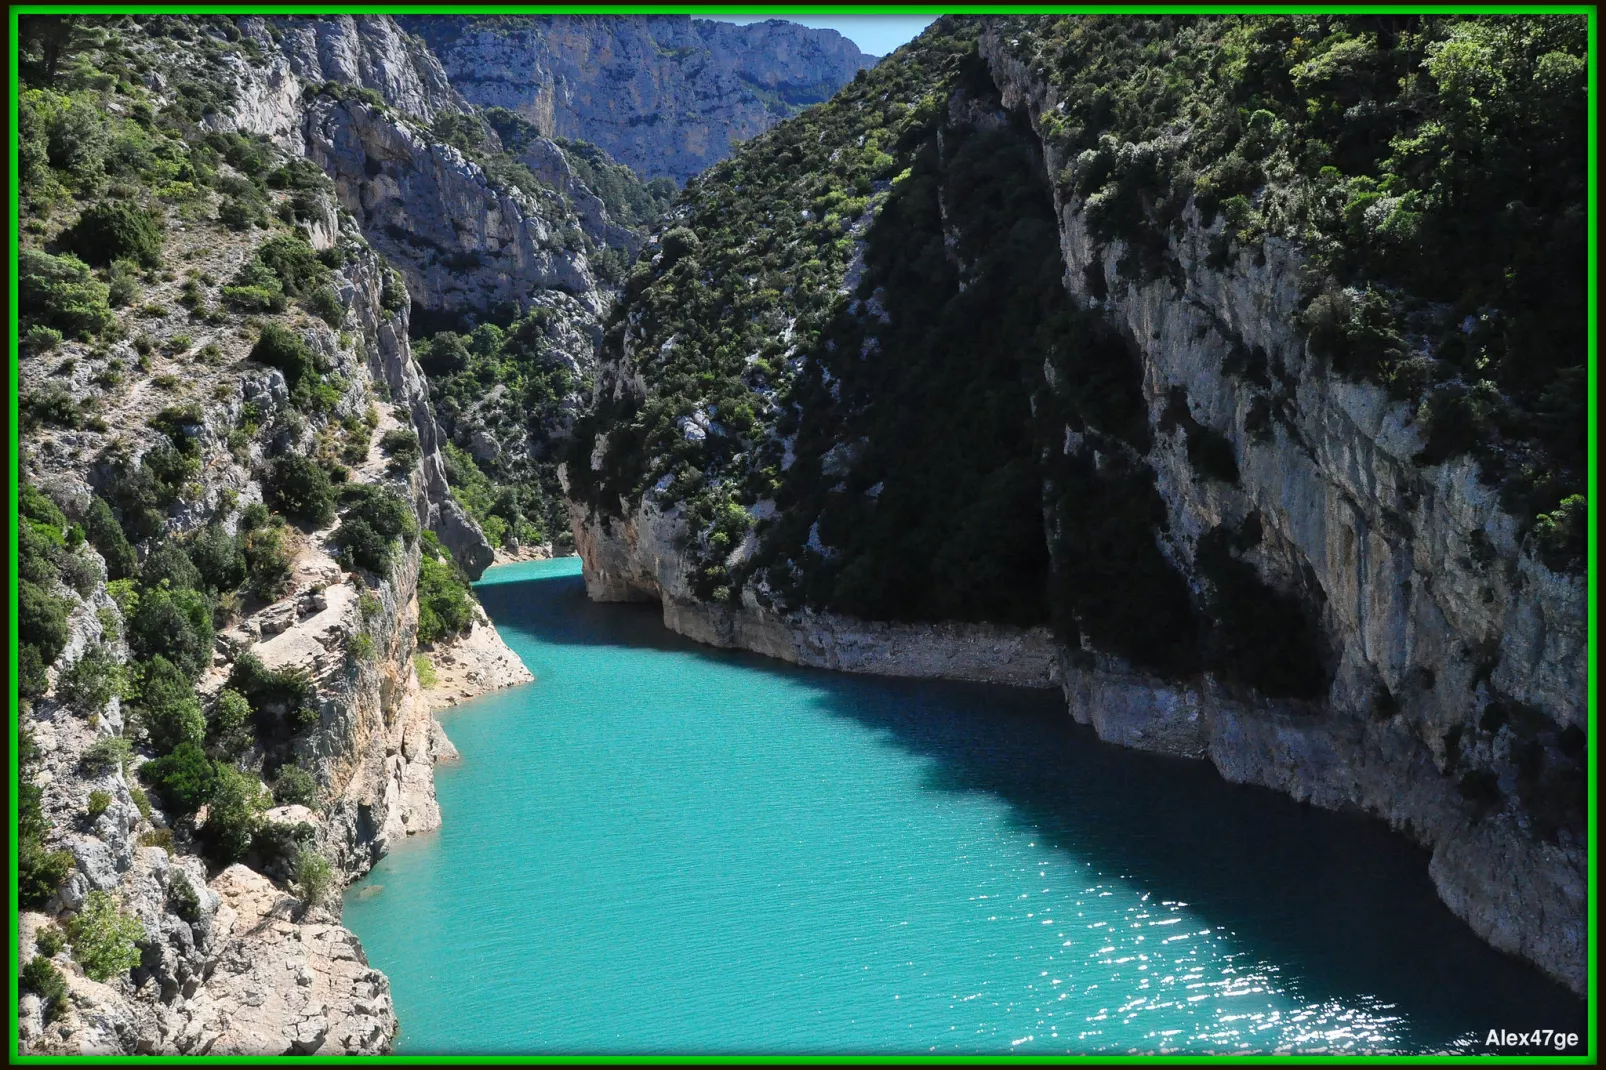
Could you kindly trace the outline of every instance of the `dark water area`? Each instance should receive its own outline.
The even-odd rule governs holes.
[[[573,558],[493,569],[478,588],[482,603],[537,680],[469,702],[442,718],[464,761],[436,769],[445,827],[400,846],[348,894],[344,918],[394,985],[402,1053],[981,1053],[1482,1052],[1489,1029],[1585,1031],[1584,1004],[1531,967],[1487,947],[1436,898],[1424,853],[1374,821],[1314,809],[1267,790],[1224,783],[1207,763],[1157,757],[1105,744],[1069,719],[1056,692],[828,673],[697,645],[664,630],[657,606],[590,604]]]

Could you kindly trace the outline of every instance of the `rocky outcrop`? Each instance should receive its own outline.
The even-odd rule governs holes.
[[[571,518],[588,594],[595,601],[661,601],[665,626],[689,638],[718,647],[748,650],[795,664],[840,671],[986,682],[1028,687],[1053,687],[1059,683],[1059,647],[1049,630],[966,623],[909,624],[858,620],[838,614],[812,612],[782,613],[760,606],[749,589],[739,604],[713,604],[697,599],[688,586],[681,547],[686,533],[678,509],[662,513],[649,498],[627,519],[604,517],[571,503]]]
[[[263,58],[229,55],[234,107],[212,118],[212,126],[270,137],[284,150],[311,158],[333,178],[340,203],[357,221],[368,241],[404,274],[410,298],[432,313],[459,314],[524,309],[547,292],[572,296],[590,334],[606,305],[587,260],[580,222],[562,190],[526,190],[492,180],[481,166],[431,134],[431,124],[442,115],[469,114],[473,109],[453,90],[434,55],[387,16],[242,19],[239,28]],[[580,183],[571,183],[576,206],[589,213],[591,229],[606,238],[610,225],[598,199]],[[319,94],[327,83],[373,91],[368,100],[345,93]],[[567,171],[567,164],[551,160],[546,169]]]
[[[744,26],[673,16],[575,16],[407,17],[400,20],[407,29],[422,36],[441,61],[454,87],[476,105],[505,107],[534,123],[544,134],[589,140],[645,176],[670,176],[681,182],[723,158],[733,143],[751,137],[801,107],[824,100],[873,60],[836,32],[775,20]]]
[[[373,90],[393,107],[426,123],[442,113],[468,112],[469,106],[453,89],[435,57],[419,41],[402,31],[389,16],[340,15],[314,18],[246,16],[237,22],[242,36],[256,47],[256,55],[231,57],[230,67],[236,104],[231,114],[215,116],[214,124],[222,129],[235,128],[270,137],[286,151],[301,153],[304,88],[331,82]]]
[[[435,678],[421,693],[422,704],[431,711],[451,706],[462,700],[531,681],[535,677],[501,638],[482,609],[476,606],[474,620],[468,632],[431,645],[425,654]],[[449,754],[444,749],[438,757],[456,756],[453,748]]]
[[[567,200],[585,234],[597,244],[621,250],[633,262],[644,240],[641,234],[613,222],[602,199],[577,177],[566,153],[549,138],[539,137],[520,148],[517,157],[538,179],[558,192]]]

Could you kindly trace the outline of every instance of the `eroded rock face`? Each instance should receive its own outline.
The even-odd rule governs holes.
[[[259,50],[257,59],[231,53],[225,60],[233,86],[233,108],[208,118],[212,128],[267,136],[286,151],[312,159],[334,180],[340,208],[352,215],[366,238],[404,275],[408,297],[426,311],[443,317],[501,315],[541,305],[574,321],[570,332],[585,341],[562,352],[588,370],[610,298],[588,263],[585,240],[634,252],[635,238],[610,220],[600,198],[574,178],[560,147],[546,141],[529,148],[526,161],[554,188],[528,191],[491,180],[479,165],[430,133],[438,117],[472,112],[431,52],[388,16],[334,16],[326,18],[242,18],[240,31]],[[348,92],[319,94],[326,82],[371,91],[379,97],[364,100]]]
[[[1308,351],[1298,320],[1303,259],[1296,249],[1272,237],[1220,268],[1208,264],[1211,230],[1190,207],[1181,237],[1171,240],[1182,281],[1130,282],[1118,277],[1119,243],[1102,248],[1091,238],[1082,205],[1055,192],[1067,285],[1083,306],[1100,311],[1137,349],[1152,423],[1159,428],[1171,399],[1184,397],[1193,419],[1230,442],[1239,475],[1236,483],[1200,478],[1190,465],[1183,434],[1157,434],[1148,458],[1169,516],[1166,555],[1197,585],[1200,537],[1218,527],[1241,531],[1252,515],[1259,543],[1241,555],[1274,589],[1300,592],[1332,650],[1332,687],[1314,705],[1229,696],[1217,685],[1185,686],[1140,680],[1118,664],[1065,675],[1071,712],[1121,743],[1207,755],[1229,779],[1264,784],[1330,808],[1355,807],[1381,816],[1434,851],[1430,871],[1445,902],[1494,945],[1532,960],[1579,992],[1585,982],[1586,845],[1571,829],[1545,830],[1519,791],[1509,754],[1519,731],[1513,725],[1491,726],[1484,713],[1494,704],[1535,711],[1555,729],[1586,728],[1587,638],[1584,578],[1553,573],[1518,543],[1517,525],[1466,457],[1423,468],[1412,459],[1423,446],[1408,409],[1375,385],[1341,380]],[[981,46],[1007,103],[1035,115],[1056,105],[1051,93],[986,34]],[[1504,781],[1502,805],[1491,814],[1462,796],[1461,773],[1487,768]],[[1229,371],[1244,353],[1268,366],[1264,380]],[[1262,405],[1278,416],[1254,431],[1250,413]],[[1065,164],[1048,148],[1044,165],[1052,176]]]
[[[557,290],[582,300],[594,316],[603,310],[597,285],[564,204],[555,196],[543,206],[520,190],[493,186],[480,167],[449,146],[431,142],[409,123],[396,120],[378,106],[352,101],[315,104],[306,115],[306,151],[335,181],[342,204],[355,216],[372,242],[405,272],[409,293],[427,309],[445,312],[481,312],[501,306],[523,306],[530,291]]]
[[[506,107],[534,123],[545,135],[580,138],[600,145],[615,158],[648,177],[667,176],[681,182],[726,156],[733,143],[753,136],[803,106],[825,100],[860,69],[875,62],[834,31],[812,29],[778,20],[742,26],[678,16],[503,16],[490,28],[470,18],[415,16],[399,20],[412,32],[420,34],[439,58],[455,88],[476,105]]]
[[[715,605],[696,599],[687,581],[684,559],[679,549],[686,531],[678,508],[663,513],[648,499],[628,518],[602,518],[571,502],[571,519],[588,594],[594,601],[661,601],[665,626],[682,635],[717,647],[749,650],[796,664],[839,671],[997,683],[1029,687],[1055,687],[1059,681],[1059,646],[1047,628],[1022,629],[999,625],[963,623],[910,624],[862,621],[839,614],[808,611],[786,614],[761,607],[751,591],[745,591],[741,605]]]
[[[239,20],[240,32],[257,46],[258,58],[233,62],[237,101],[232,114],[216,116],[215,125],[269,136],[287,151],[301,152],[303,89],[330,81],[374,90],[398,110],[427,123],[443,112],[467,111],[466,104],[450,85],[443,70],[428,49],[402,31],[389,16],[336,16],[312,18],[247,16]]]

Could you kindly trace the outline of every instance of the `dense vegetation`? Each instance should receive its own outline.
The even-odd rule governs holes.
[[[928,33],[901,63],[886,63],[862,74],[830,101],[773,128],[687,186],[686,206],[670,214],[668,230],[645,251],[627,283],[624,304],[604,336],[604,361],[630,356],[651,385],[646,398],[601,381],[593,410],[578,424],[567,470],[578,499],[612,512],[651,489],[665,507],[684,501],[693,517],[699,585],[712,598],[737,596],[724,560],[753,524],[747,508],[778,491],[785,446],[770,432],[791,400],[789,390],[837,311],[834,281],[842,276],[854,247],[853,226],[866,226],[873,197],[881,202],[945,107],[953,73],[971,43]],[[592,468],[593,444],[602,434],[600,468]]]
[[[853,297],[859,302],[876,299],[890,322],[851,306],[840,310],[823,331],[823,347],[789,392],[802,417],[777,421],[779,433],[794,436],[795,462],[774,482],[779,518],[765,533],[762,549],[737,575],[789,560],[766,574],[774,595],[873,618],[986,620],[1032,626],[1047,621],[1047,557],[1040,500],[1042,480],[1032,439],[1030,385],[1046,354],[1039,324],[1068,300],[1060,284],[1057,231],[1030,130],[1020,121],[983,130],[935,122],[905,135],[908,166],[868,228],[863,271]],[[949,80],[977,84],[968,55]]]
[[[447,476],[457,499],[480,525],[493,545],[513,546],[553,540],[558,545],[569,545],[567,513],[550,445],[566,434],[581,382],[555,336],[561,330],[556,313],[540,306],[504,327],[484,322],[467,334],[444,330],[415,344],[415,354],[432,383],[431,396],[446,438],[468,443],[477,431],[516,447],[479,460],[452,442],[446,446]]]
[[[1054,85],[1062,105],[1040,122],[1045,139],[1067,163],[1058,179],[1067,193],[1084,198],[1096,235],[1128,245],[1122,268],[1131,276],[1175,275],[1165,241],[1181,229],[1190,197],[1205,220],[1225,220],[1221,258],[1272,233],[1298,242],[1318,265],[1306,314],[1312,349],[1344,374],[1379,382],[1416,407],[1426,433],[1425,465],[1470,451],[1503,490],[1507,507],[1528,521],[1552,567],[1580,567],[1584,538],[1586,294],[1586,22],[1581,16],[1313,15],[1169,17],[1092,16],[1002,20],[996,34]]]

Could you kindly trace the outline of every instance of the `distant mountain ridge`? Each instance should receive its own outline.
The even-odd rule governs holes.
[[[606,149],[613,157],[649,177],[668,176],[680,183],[728,155],[732,144],[753,136],[806,106],[823,101],[876,60],[835,31],[809,28],[777,19],[743,26],[682,16],[431,16],[401,16],[396,21],[426,42],[439,59],[455,89],[474,105],[505,107],[537,125],[545,135],[582,138]]]

